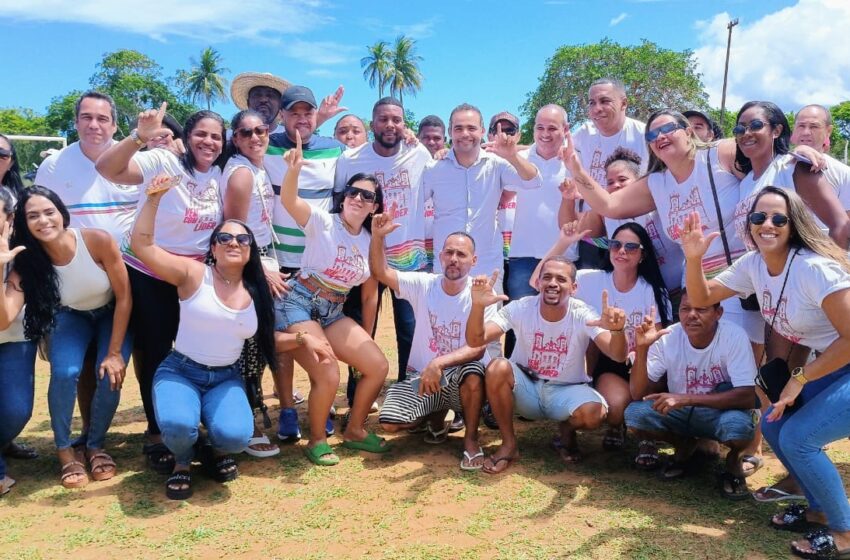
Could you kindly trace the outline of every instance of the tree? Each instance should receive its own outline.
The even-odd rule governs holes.
[[[386,41],[380,41],[372,45],[366,47],[369,55],[361,59],[360,63],[363,70],[364,79],[368,82],[369,86],[373,88],[377,85],[378,89],[378,99],[384,97],[384,89],[389,76],[389,70],[392,60],[392,53]]]
[[[183,80],[183,89],[186,95],[193,103],[205,98],[208,110],[210,110],[212,101],[219,100],[226,100],[227,96],[225,92],[227,81],[221,74],[230,71],[221,65],[223,56],[211,47],[208,47],[201,52],[200,62],[191,60],[193,66],[188,73],[179,73],[178,78]]]
[[[830,139],[831,149],[830,151],[833,156],[847,163],[848,142],[850,142],[850,101],[845,101],[831,107],[830,110],[833,122],[833,131]]]
[[[391,95],[396,96],[403,104],[403,94],[408,93],[415,96],[422,87],[423,77],[419,68],[419,63],[424,59],[416,54],[416,43],[414,39],[401,35],[396,38],[393,48],[391,64],[388,75],[388,82]]]
[[[536,90],[529,93],[521,109],[526,121],[526,132],[530,132],[534,116],[539,108],[550,103],[556,103],[566,109],[570,122],[579,122],[586,118],[585,108],[587,93],[591,83],[598,78],[609,77],[620,79],[625,85],[629,101],[628,114],[644,121],[655,109],[670,107],[682,110],[707,108],[707,96],[691,50],[675,51],[661,48],[645,39],[638,46],[623,46],[606,38],[597,44],[561,46],[548,61]]]
[[[63,96],[53,98],[47,109],[47,113],[45,118],[49,127],[65,137],[69,143],[75,142],[79,139],[75,129],[75,105],[76,101],[83,92],[75,90]]]
[[[7,135],[50,136],[55,136],[58,132],[49,125],[45,116],[37,114],[31,109],[25,108],[7,108],[0,110],[0,131]],[[57,144],[37,141],[13,141],[22,175],[33,170],[42,160],[40,152],[49,147],[61,147]]]

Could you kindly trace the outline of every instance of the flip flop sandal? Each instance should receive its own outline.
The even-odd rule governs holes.
[[[247,446],[243,450],[243,452],[251,456],[259,458],[267,458],[275,456],[280,453],[280,448],[276,446],[272,449],[257,449],[251,446],[260,445],[272,445],[270,440],[264,433],[262,436],[250,438]]]
[[[759,502],[764,503],[784,501],[806,500],[806,496],[799,494],[792,494],[770,485],[769,487],[763,487],[752,493],[754,499]]]
[[[822,529],[806,534],[804,538],[810,542],[811,550],[804,550],[792,544],[789,548],[793,554],[800,557],[816,560],[843,560],[850,559],[850,548],[839,551],[835,545],[834,539],[827,529]]]
[[[512,463],[518,459],[518,457],[501,457],[497,458],[491,455],[490,458],[494,468],[488,469],[486,466],[482,465],[482,471],[488,474],[500,474],[508,470]],[[496,470],[496,467],[503,462],[507,464],[502,469]]]
[[[167,497],[172,500],[185,500],[192,496],[193,490],[191,485],[192,479],[190,472],[186,471],[179,471],[174,473],[166,480],[165,487],[165,492]],[[188,488],[174,488],[174,486],[178,486],[186,484]]]
[[[9,493],[14,485],[16,484],[16,480],[6,475],[0,482],[0,496],[2,496]]]
[[[635,465],[638,469],[648,471],[657,469],[660,464],[660,459],[658,451],[658,447],[654,441],[648,440],[640,440],[638,448],[638,453],[634,460]]]
[[[435,431],[429,422],[427,429],[427,433],[424,438],[424,442],[434,445],[442,444],[446,441],[450,425],[443,422],[442,429]]]
[[[35,449],[25,445],[17,443],[13,441],[6,448],[3,452],[3,456],[14,459],[23,460],[29,460],[38,458],[39,454]]]
[[[60,481],[63,487],[70,489],[81,488],[87,485],[89,481],[88,476],[83,463],[79,461],[73,460],[62,465],[61,468]],[[69,478],[76,475],[82,475],[82,479],[77,482],[69,482]]]
[[[666,481],[670,481],[682,478],[687,475],[689,465],[687,461],[682,461],[672,460],[666,463],[665,463],[659,472],[659,479]]]
[[[382,438],[371,432],[361,441],[349,440],[344,441],[341,445],[345,448],[354,450],[363,451],[380,454],[390,451],[391,445]]]
[[[113,478],[117,472],[116,464],[112,457],[105,452],[101,451],[88,458],[90,469],[92,479],[96,481],[104,481]]]
[[[484,457],[483,449],[479,447],[478,452],[474,454],[470,454],[468,451],[464,450],[462,459],[460,463],[460,469],[466,471],[477,471],[483,469],[483,463],[479,465],[472,465],[473,461],[479,458]]]
[[[749,455],[744,455],[742,458],[742,462],[745,465],[749,465],[752,467],[749,469],[744,468],[744,477],[747,478],[754,474],[764,466],[764,462],[763,458],[759,456]]]
[[[320,466],[332,466],[337,465],[340,461],[339,457],[334,452],[330,445],[325,442],[323,442],[311,448],[309,447],[305,447],[305,456],[314,464]]]
[[[770,526],[777,530],[800,533],[804,533],[826,528],[826,526],[820,523],[807,520],[805,514],[808,508],[799,504],[794,504],[787,507],[781,515],[781,522],[777,523],[773,516],[770,520]]]
[[[625,426],[620,426],[608,430],[604,436],[602,442],[602,446],[604,450],[611,451],[619,450],[623,447],[625,440]]]
[[[157,443],[149,443],[144,445],[142,451],[146,458],[147,462],[151,469],[160,474],[168,474],[172,472],[175,465],[175,461],[173,453],[167,447],[163,442]]]
[[[583,460],[583,455],[577,445],[573,445],[575,446],[569,447],[561,446],[558,450],[559,455],[562,461],[566,464],[570,465],[579,463]]]
[[[736,501],[745,499],[750,496],[744,477],[739,477],[729,472],[724,472],[720,474],[719,479],[720,490],[725,498]]]

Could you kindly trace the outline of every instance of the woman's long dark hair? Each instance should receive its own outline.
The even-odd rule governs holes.
[[[184,125],[183,139],[186,149],[185,153],[181,157],[181,162],[184,168],[190,175],[194,177],[195,171],[196,159],[190,146],[189,139],[193,131],[202,120],[208,118],[214,120],[219,123],[221,127],[222,145],[222,151],[213,163],[214,166],[218,166],[222,171],[228,157],[225,155],[225,144],[226,134],[225,123],[223,119],[219,114],[212,111],[203,110],[195,113],[189,116]]]
[[[765,115],[771,128],[782,127],[780,135],[773,140],[773,149],[774,157],[787,154],[790,150],[790,137],[791,135],[790,126],[786,116],[776,104],[768,101],[749,101],[742,106],[736,117],[736,124],[744,112],[753,107],[757,107],[761,108]],[[736,145],[735,166],[741,173],[748,174],[753,170],[751,160],[745,156],[738,145],[736,137]]]
[[[242,155],[235,143],[235,139],[242,120],[250,116],[258,117],[262,122],[263,118],[256,110],[246,109],[235,114],[230,123],[231,129],[231,136],[225,147],[225,161],[236,155]],[[270,129],[268,133],[272,133]]]
[[[356,173],[346,183],[345,188],[348,188],[358,181],[365,180],[374,184],[376,195],[375,203],[378,205],[373,214],[379,214],[384,211],[383,196],[382,189],[377,179],[374,175],[365,173]],[[330,212],[332,214],[342,212],[343,204],[345,198],[344,191],[335,193],[333,206]],[[371,213],[364,221],[363,226],[371,235],[372,216]]]
[[[645,280],[652,288],[657,310],[664,328],[671,323],[671,319],[668,315],[668,306],[671,305],[669,295],[661,273],[652,241],[644,227],[636,222],[628,222],[618,227],[609,238],[614,239],[621,230],[629,230],[638,237],[642,246],[643,259],[639,262],[637,271],[639,277]],[[613,265],[610,260],[610,250],[608,257],[603,260],[602,269],[607,272],[613,272]]]
[[[58,195],[52,190],[39,186],[33,186],[23,192],[19,200],[15,214],[12,247],[25,246],[26,250],[17,255],[14,261],[14,269],[19,275],[26,305],[24,319],[24,334],[29,340],[36,341],[49,334],[55,324],[54,316],[61,302],[59,279],[53,264],[42,245],[32,234],[28,226],[26,216],[26,205],[31,198],[38,196],[46,198],[57,208],[63,219],[63,227],[67,229],[70,222],[70,214]]]
[[[9,143],[11,154],[11,166],[4,176],[0,178],[0,185],[8,187],[12,192],[16,199],[20,199],[24,191],[24,187],[20,172],[20,167],[16,150],[14,144],[7,136],[0,134],[0,138],[2,138]]]
[[[243,284],[253,300],[258,322],[256,337],[261,353],[273,372],[277,365],[274,338],[274,306],[270,288],[267,282],[261,260],[259,250],[253,233],[249,226],[240,220],[228,219],[217,225],[210,237],[207,261],[214,263],[214,258],[212,252],[215,237],[226,223],[233,223],[243,227],[252,238],[248,262],[244,265],[242,277]]]

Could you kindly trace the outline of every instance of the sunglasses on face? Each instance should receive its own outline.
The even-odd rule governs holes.
[[[355,198],[359,195],[364,202],[374,202],[376,199],[376,192],[358,188],[353,186],[349,186],[345,188],[344,193],[345,197],[350,198]]]
[[[518,130],[512,126],[504,126],[504,124],[501,128],[501,132],[509,136],[513,136],[517,134]],[[496,134],[499,132],[496,126],[490,128],[489,133],[492,134]]]
[[[6,160],[11,158],[12,153],[11,150],[0,148],[0,159]]]
[[[769,216],[764,212],[751,212],[748,217],[750,224],[759,226],[765,223]],[[787,225],[789,221],[788,216],[780,213],[775,213],[770,216],[770,220],[775,227],[783,227]]]
[[[253,128],[241,128],[236,131],[239,136],[244,139],[249,139],[254,133],[260,138],[265,137],[269,131],[269,126],[264,124],[263,125],[259,125]]]
[[[233,234],[225,232],[218,232],[214,238],[214,243],[224,245],[230,244],[231,241],[235,239],[240,246],[250,246],[253,240],[251,235],[246,233],[242,234]]]
[[[767,124],[759,119],[752,119],[747,125],[741,124],[737,124],[732,130],[733,136],[740,136],[746,133],[747,131],[754,132],[761,130]]]
[[[643,247],[640,243],[632,242],[624,242],[617,240],[612,239],[608,241],[608,246],[609,250],[614,252],[618,252],[622,249],[624,249],[626,253],[633,253],[643,249]]]
[[[670,122],[645,132],[645,138],[648,143],[654,142],[662,134],[668,135],[679,129],[684,129],[685,127],[676,122]]]

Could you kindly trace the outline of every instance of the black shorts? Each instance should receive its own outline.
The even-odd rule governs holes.
[[[631,366],[631,362],[616,362],[600,351],[596,365],[592,373],[593,383],[594,387],[596,386],[599,378],[603,373],[612,373],[620,377],[628,382]]]

